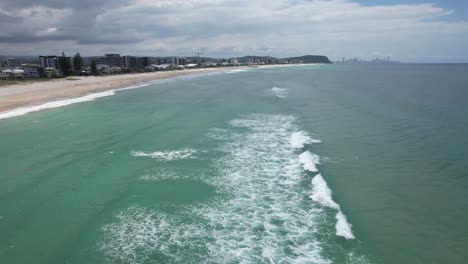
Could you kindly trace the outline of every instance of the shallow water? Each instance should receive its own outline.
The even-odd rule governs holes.
[[[468,199],[468,136],[467,108],[468,86],[467,65],[403,65],[319,65],[248,70],[155,83],[144,87],[113,92],[107,96],[89,101],[0,120],[0,262],[5,263],[463,263],[468,256],[465,250],[468,245]]]

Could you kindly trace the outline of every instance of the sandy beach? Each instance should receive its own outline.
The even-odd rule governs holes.
[[[218,72],[241,68],[240,66],[235,68],[218,68],[196,69],[177,71],[155,72],[101,76],[75,77],[67,79],[56,79],[44,81],[0,86],[0,113],[15,109],[20,107],[33,106],[61,99],[65,99],[74,98],[97,92],[121,88],[143,82],[155,80],[171,78],[181,76]]]

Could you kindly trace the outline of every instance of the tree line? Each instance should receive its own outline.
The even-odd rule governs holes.
[[[85,64],[79,52],[78,52],[74,55],[72,60],[73,64],[73,67],[72,67],[70,58],[66,57],[65,53],[63,52],[62,51],[62,56],[58,57],[59,67],[63,74],[63,75],[68,76],[72,74],[73,73],[79,75],[81,75],[84,69]],[[92,75],[98,75],[96,62],[93,60],[90,66],[90,70]]]

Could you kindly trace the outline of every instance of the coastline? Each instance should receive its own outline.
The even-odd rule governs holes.
[[[240,70],[250,68],[245,66],[225,68],[212,68],[194,69],[178,71],[172,71],[141,73],[101,76],[73,77],[73,79],[57,79],[45,81],[20,84],[7,85],[0,88],[0,119],[26,114],[30,112],[35,112],[43,109],[63,106],[78,102],[87,101],[97,98],[111,95],[116,91],[128,89],[128,87],[148,82],[180,77],[221,72],[233,70]],[[46,104],[53,104],[49,107],[40,107]],[[89,98],[85,98],[95,94],[96,96]],[[11,113],[17,111],[17,114]]]

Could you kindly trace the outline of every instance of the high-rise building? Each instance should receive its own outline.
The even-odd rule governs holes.
[[[17,68],[21,67],[21,63],[22,64],[20,60],[15,58],[8,58],[7,61],[7,66],[10,68]]]
[[[139,64],[141,64],[141,68],[147,67],[151,65],[152,63],[153,65],[152,58],[150,57],[142,57],[140,58],[139,59]]]
[[[93,57],[93,59],[96,63],[98,65],[106,65],[112,67],[124,67],[124,63],[123,58],[119,55],[121,54],[105,54],[105,56],[101,56]]]
[[[105,54],[105,64],[111,67],[122,67],[123,65],[122,60],[122,56],[121,58],[120,54]]]
[[[122,58],[123,64],[123,68],[128,69],[136,69],[138,68],[137,61],[137,57],[131,56],[123,56],[123,60]]]
[[[187,63],[187,62],[186,58],[177,58],[177,65],[186,65]]]
[[[2,57],[4,58],[0,58],[0,68],[11,68],[9,69],[17,68],[21,67],[22,62],[18,59],[14,58],[8,58]]]
[[[51,56],[39,56],[39,61],[42,68],[52,68],[59,69],[59,64],[57,56],[53,56],[53,55]]]
[[[66,75],[71,73],[71,58],[69,57],[59,56],[58,58],[57,56],[58,65],[58,69],[63,72],[62,73]]]
[[[106,65],[106,58],[103,56],[97,56],[99,57],[94,57],[93,59],[96,63],[98,65]]]

